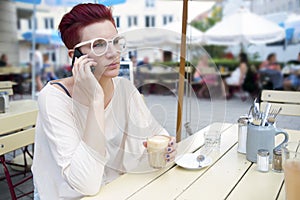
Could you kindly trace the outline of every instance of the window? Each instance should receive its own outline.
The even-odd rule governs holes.
[[[155,25],[155,17],[153,16],[146,16],[145,19],[145,27],[154,27]]]
[[[134,16],[134,20],[133,21],[135,26],[139,25],[138,24],[138,20],[137,16]]]
[[[54,19],[52,18],[44,18],[45,28],[46,29],[54,29]]]
[[[32,20],[30,19],[28,19],[28,29],[32,29]]]
[[[145,7],[148,8],[154,8],[155,6],[155,0],[145,0]]]
[[[120,28],[120,16],[116,16],[114,17],[115,23],[117,28]]]
[[[173,21],[173,16],[171,15],[164,15],[163,18],[163,25],[167,25],[169,23]]]
[[[287,10],[291,12],[292,10],[293,12],[293,2],[289,1],[288,4],[288,9]]]
[[[21,19],[19,17],[17,20],[17,29],[20,30],[21,28]]]
[[[128,27],[137,26],[137,16],[128,16]]]
[[[32,19],[28,19],[28,29],[32,29],[33,28]],[[37,30],[38,26],[37,19],[33,20],[35,21],[36,28]]]

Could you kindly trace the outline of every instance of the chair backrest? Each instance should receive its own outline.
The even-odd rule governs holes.
[[[30,144],[34,143],[34,137],[35,127],[38,111],[37,102],[32,100],[21,100],[12,102],[8,112],[0,115],[0,155],[4,154]]]
[[[198,69],[200,70],[200,74],[203,75],[210,75],[211,74],[216,75],[218,73],[215,67],[199,67]]]
[[[121,76],[128,79],[134,84],[133,68],[133,64],[132,61],[121,61],[120,64],[119,76]]]
[[[14,82],[10,81],[0,81],[0,92],[7,92],[8,95],[13,95],[13,86]]]
[[[29,127],[25,130],[21,130],[12,134],[7,135],[3,136],[0,137],[0,155],[6,154],[7,153],[21,148],[34,143],[35,131],[35,127]]]
[[[300,92],[294,91],[289,91],[269,90],[262,90],[261,97],[261,109],[265,109],[265,107],[267,103],[271,103],[272,107],[272,108],[277,109],[282,108],[281,112],[280,113],[281,115],[300,116]]]

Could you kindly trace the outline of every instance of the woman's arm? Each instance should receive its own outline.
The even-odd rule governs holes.
[[[247,71],[247,67],[246,63],[241,63],[240,66],[240,74],[241,72],[239,79],[239,85],[242,85],[244,81]]]
[[[41,94],[39,97],[39,105],[40,107],[39,118],[42,124],[43,132],[36,134],[45,134],[47,142],[52,156],[66,181],[73,189],[85,195],[92,195],[99,191],[101,185],[105,164],[107,160],[101,152],[91,146],[87,137],[85,141],[83,135],[89,132],[89,134],[100,132],[99,129],[91,130],[86,130],[86,127],[95,123],[95,120],[90,120],[96,112],[92,112],[93,108],[89,108],[75,103],[72,105],[71,99],[62,99],[58,94],[49,94],[45,95]],[[95,139],[93,143],[101,145],[100,137],[96,138],[94,135]],[[86,111],[87,115],[81,114]]]
[[[139,161],[142,161],[141,158],[145,157],[146,148],[144,147],[146,146],[145,142],[148,137],[154,135],[170,135],[157,121],[153,116],[148,108],[142,95],[135,89],[130,95],[132,99],[128,102],[130,103],[128,107],[129,109],[128,132],[125,145],[124,165],[127,170],[131,170],[139,164]],[[166,160],[171,161],[175,158],[176,152],[176,142],[174,137],[170,142],[170,148],[166,150]],[[129,162],[130,159],[133,162]]]

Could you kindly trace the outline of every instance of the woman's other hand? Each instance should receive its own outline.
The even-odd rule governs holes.
[[[165,155],[165,158],[167,162],[172,162],[175,158],[177,154],[177,149],[176,151],[177,147],[176,138],[171,136],[170,139],[169,144],[168,142],[168,147],[164,150],[166,151]],[[147,142],[145,141],[144,140],[143,144],[146,149],[147,147]]]
[[[167,148],[166,147],[166,152],[165,157],[167,162],[171,162],[174,161],[177,154],[177,146],[176,139],[175,137],[171,137],[170,141]]]

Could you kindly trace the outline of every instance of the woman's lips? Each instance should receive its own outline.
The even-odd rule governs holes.
[[[116,63],[112,63],[109,65],[107,65],[107,68],[112,69],[114,69],[118,67],[119,65],[119,64],[117,61]]]

